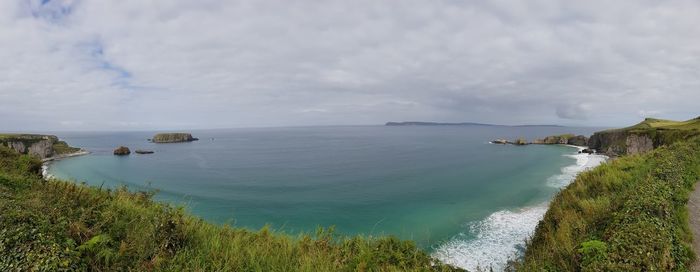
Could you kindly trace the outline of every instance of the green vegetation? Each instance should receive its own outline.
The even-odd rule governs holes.
[[[563,134],[561,135],[550,136],[543,138],[545,139],[541,140],[544,144],[567,144],[569,139],[575,137],[575,135],[571,134]]]
[[[54,142],[59,140],[56,136],[41,135],[35,134],[0,134],[0,145],[6,145],[10,142],[17,142],[22,143],[25,147],[29,147],[38,142],[45,140],[54,141]]]
[[[43,158],[74,153],[79,151],[82,149],[69,146],[65,141],[60,141],[57,136],[49,135],[27,134],[0,134],[0,146],[5,146],[10,147],[14,146],[16,150],[25,154],[31,153],[30,148],[36,147],[33,151],[35,155],[41,156]]]
[[[676,121],[659,119],[651,118],[647,118],[640,123],[630,127],[624,128],[618,130],[637,131],[643,131],[648,129],[667,130],[700,130],[700,117],[685,121]]]
[[[41,164],[37,159],[0,146],[0,271],[456,271],[451,267],[441,264],[419,249],[411,241],[403,241],[390,237],[341,237],[334,235],[332,229],[320,229],[314,234],[290,235],[273,231],[267,228],[256,231],[210,224],[187,214],[183,209],[152,201],[152,193],[132,193],[125,189],[107,190],[59,180],[44,181],[39,174]]]
[[[631,153],[636,153],[640,148],[645,149],[655,148],[673,143],[679,141],[683,141],[691,138],[700,135],[700,117],[686,121],[676,121],[648,118],[641,122],[633,126],[619,129],[614,129],[598,132],[593,135],[590,140],[589,146],[601,152],[607,153],[610,155],[623,155]],[[633,146],[632,151],[629,146]]]
[[[642,155],[626,156],[579,175],[575,181],[555,197],[528,246],[523,260],[515,268],[524,271],[688,271],[690,264],[695,257],[690,245],[692,238],[688,225],[687,201],[694,184],[700,177],[700,137],[683,141],[677,141]],[[644,126],[690,130],[694,130],[699,120],[685,122],[676,122],[648,120],[635,127],[640,129]]]
[[[61,155],[74,153],[79,151],[82,149],[69,146],[65,141],[58,141],[53,144],[54,155]]]
[[[188,133],[161,133],[154,135],[152,139],[152,142],[157,143],[169,143],[186,142],[198,140],[197,138],[192,137],[192,135]]]

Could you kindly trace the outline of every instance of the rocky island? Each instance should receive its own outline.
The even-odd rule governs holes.
[[[153,137],[151,141],[154,143],[173,143],[186,142],[197,141],[198,139],[199,138],[195,138],[189,133],[160,133],[153,136]]]
[[[128,155],[131,153],[131,152],[129,148],[124,146],[121,146],[117,148],[113,151],[114,156],[115,155],[121,156]]]

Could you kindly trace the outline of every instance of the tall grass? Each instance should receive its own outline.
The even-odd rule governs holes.
[[[266,227],[256,231],[211,224],[188,214],[181,208],[153,201],[151,193],[130,192],[124,188],[106,190],[59,180],[43,181],[39,174],[40,162],[30,157],[0,146],[0,271],[453,271],[458,270],[442,264],[417,248],[412,241],[404,241],[391,237],[343,237],[335,235],[332,228],[320,228],[315,233],[294,235],[277,232]]]
[[[579,175],[575,181],[555,197],[528,245],[524,260],[514,268],[524,271],[686,271],[694,257],[690,244],[692,236],[688,228],[688,216],[686,204],[694,183],[700,178],[700,139],[696,138],[657,149],[644,155],[626,156]]]

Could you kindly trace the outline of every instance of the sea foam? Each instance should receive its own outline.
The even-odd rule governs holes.
[[[514,260],[525,250],[525,242],[534,232],[537,225],[547,210],[548,203],[541,204],[514,211],[504,210],[493,213],[483,220],[466,224],[466,232],[458,235],[438,247],[432,255],[438,259],[448,264],[473,271],[486,270],[503,271],[509,260]],[[575,159],[577,163],[562,168],[561,173],[550,177],[547,181],[548,186],[561,188],[571,183],[578,173],[596,166],[605,161],[607,156],[582,154],[564,155]]]

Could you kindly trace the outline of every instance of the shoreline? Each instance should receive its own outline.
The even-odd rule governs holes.
[[[41,171],[43,179],[47,180],[53,178],[53,176],[48,173],[49,166],[52,162],[68,158],[86,155],[90,154],[90,152],[86,150],[81,149],[81,150],[72,153],[57,155],[59,156],[53,156],[48,158],[42,159],[42,165],[41,167],[42,171]]]
[[[430,254],[445,263],[465,269],[474,270],[491,268],[495,271],[502,271],[507,265],[508,261],[516,259],[524,253],[525,247],[524,241],[529,240],[534,233],[537,225],[544,217],[555,194],[544,202],[513,209],[508,209],[496,211],[482,219],[465,223],[468,228],[463,231],[472,233],[474,238],[466,239],[460,238],[461,234],[449,239]],[[562,189],[574,182],[576,178],[580,173],[591,170],[608,161],[611,157],[601,154],[571,153],[562,156],[574,159],[573,163],[560,168],[560,172],[554,174],[546,180],[543,186]],[[575,148],[580,151],[587,147],[564,144],[551,144],[567,147]],[[477,254],[481,258],[474,258]]]

